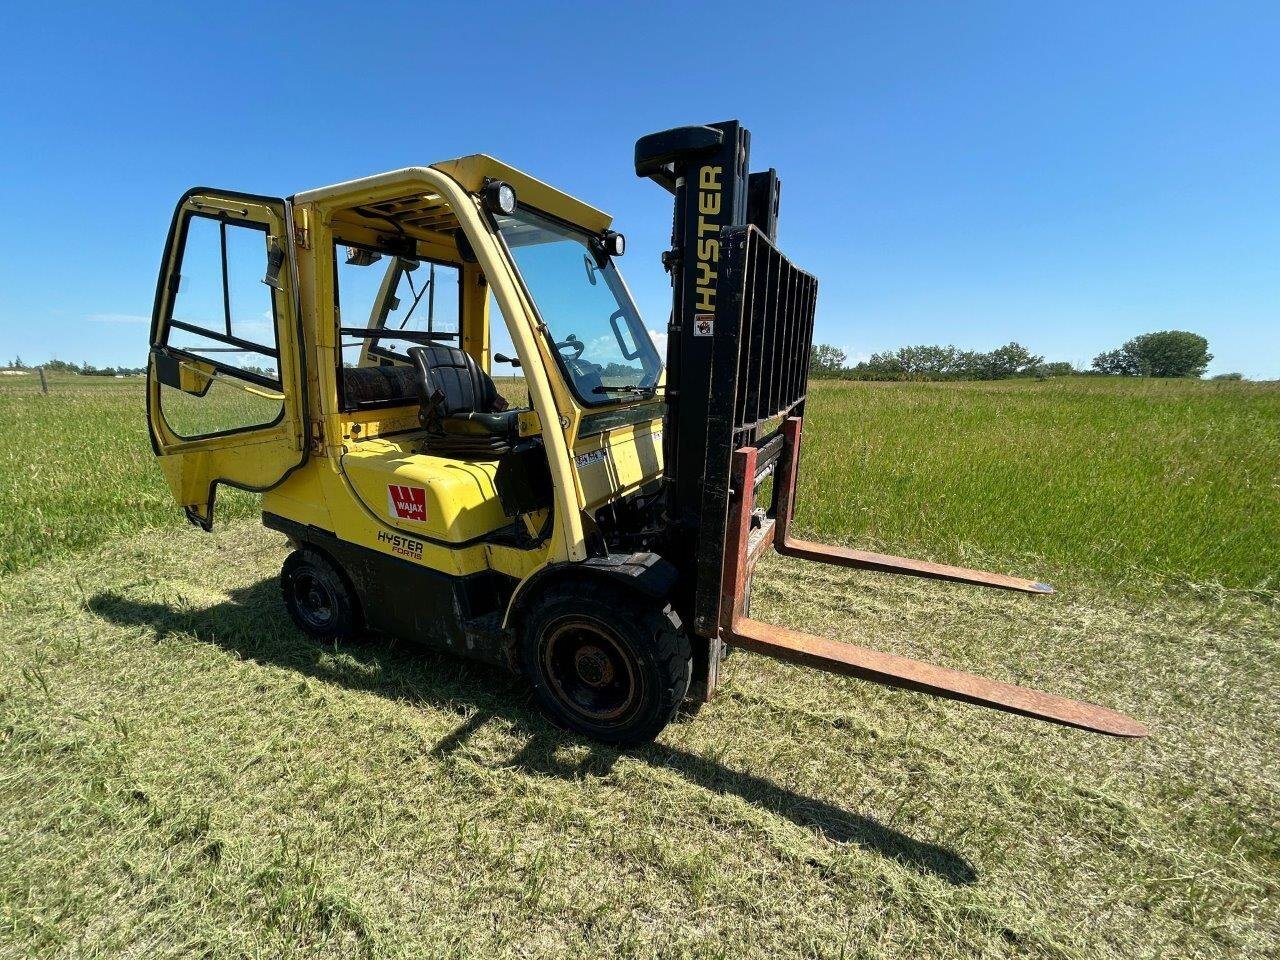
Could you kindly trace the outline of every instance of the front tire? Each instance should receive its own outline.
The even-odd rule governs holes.
[[[280,584],[285,606],[298,628],[315,639],[328,642],[350,638],[356,634],[359,626],[358,603],[354,590],[341,570],[326,556],[315,550],[304,548],[291,553],[285,560],[280,577]]]
[[[554,723],[595,740],[620,748],[650,742],[670,721],[685,698],[691,678],[692,662],[689,640],[671,606],[606,585],[585,583],[552,587],[525,619],[521,640],[521,662],[540,708]]]

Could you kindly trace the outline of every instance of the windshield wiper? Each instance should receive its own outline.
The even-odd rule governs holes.
[[[593,387],[592,394],[623,393],[630,393],[642,396],[653,396],[656,392],[656,387],[652,386],[639,386],[635,385],[621,386],[607,386],[602,385]]]

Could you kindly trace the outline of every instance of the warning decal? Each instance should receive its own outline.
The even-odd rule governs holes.
[[[427,520],[425,491],[423,487],[389,484],[387,488],[388,508],[390,516],[400,519],[423,522]]]
[[[714,314],[695,314],[694,319],[694,328],[693,335],[696,337],[710,337],[714,335]]]
[[[599,463],[604,463],[608,458],[608,452],[607,448],[603,448],[579,455],[575,458],[575,463],[580,469],[589,466]]]

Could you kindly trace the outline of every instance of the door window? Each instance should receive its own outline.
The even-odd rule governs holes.
[[[167,328],[165,363],[176,369],[176,375],[161,380],[160,410],[169,428],[186,440],[272,425],[284,415],[284,396],[280,374],[274,291],[264,280],[268,270],[267,232],[264,225],[233,223],[193,213],[184,220],[180,277]]]

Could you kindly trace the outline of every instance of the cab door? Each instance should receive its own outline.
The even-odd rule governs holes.
[[[290,213],[284,200],[199,188],[185,194],[174,213],[158,281],[152,321],[147,391],[148,418],[152,444],[175,499],[191,521],[207,530],[212,527],[216,489],[220,483],[255,491],[269,490],[305,461],[307,453],[303,363]]]

